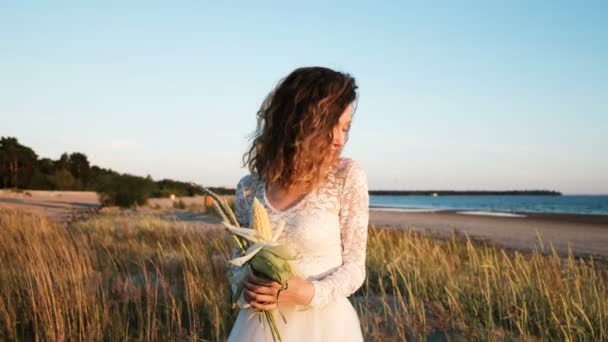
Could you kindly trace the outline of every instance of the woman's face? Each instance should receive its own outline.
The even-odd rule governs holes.
[[[352,111],[353,109],[352,104],[349,104],[343,113],[340,117],[338,124],[333,128],[333,139],[331,149],[332,153],[340,153],[342,150],[348,138],[348,133],[350,129],[352,118]]]

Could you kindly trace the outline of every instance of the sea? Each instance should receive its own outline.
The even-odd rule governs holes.
[[[383,207],[387,210],[406,211],[428,211],[451,210],[460,211],[465,214],[483,214],[499,216],[516,216],[520,213],[554,213],[600,215],[608,215],[608,195],[566,195],[556,196],[534,195],[460,195],[438,196],[404,195],[370,195],[370,207]]]

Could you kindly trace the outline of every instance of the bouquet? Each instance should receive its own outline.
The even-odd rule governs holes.
[[[243,290],[243,281],[250,272],[254,274],[274,281],[280,284],[281,288],[277,293],[277,301],[279,293],[288,288],[287,280],[294,272],[290,262],[298,257],[290,245],[277,243],[286,223],[282,220],[276,227],[272,227],[265,207],[254,197],[252,205],[250,223],[252,228],[244,228],[240,227],[235,215],[226,201],[207,188],[202,190],[214,199],[214,207],[221,219],[223,224],[232,235],[240,252],[239,256],[229,261],[233,267],[230,279],[233,295],[233,304],[238,299]],[[254,310],[252,315],[257,314],[262,325],[264,319],[269,327],[274,341],[282,341],[276,323],[273,312],[269,310]],[[284,315],[279,311],[285,323],[286,321]]]

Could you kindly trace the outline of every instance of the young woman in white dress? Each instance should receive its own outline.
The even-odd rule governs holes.
[[[357,161],[339,156],[348,137],[357,93],[356,81],[350,75],[321,67],[298,68],[284,78],[268,96],[257,113],[258,123],[252,138],[252,146],[243,158],[251,173],[239,180],[236,189],[236,216],[242,227],[249,227],[252,200],[255,196],[267,209],[272,226],[280,220],[288,222],[278,242],[293,244],[301,257],[292,264],[298,274],[288,279],[288,289],[281,292],[276,300],[279,284],[250,274],[244,281],[245,289],[237,302],[240,310],[227,341],[272,341],[270,330],[255,317],[251,317],[252,310],[275,310],[275,319],[284,342],[313,341],[363,341],[360,322],[353,306],[347,298],[361,286],[365,278],[365,261],[369,212],[369,202],[366,173]],[[276,308],[285,316],[286,324],[282,320]]]

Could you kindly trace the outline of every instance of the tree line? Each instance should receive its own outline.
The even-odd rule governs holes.
[[[95,191],[99,193],[102,204],[124,206],[143,205],[149,197],[167,197],[173,194],[177,196],[191,196],[204,194],[199,185],[167,179],[155,181],[149,175],[145,177],[118,172],[91,164],[86,155],[78,152],[62,154],[59,159],[39,158],[33,149],[21,144],[15,137],[0,137],[0,188],[27,189],[33,190],[82,191]],[[214,191],[221,194],[228,194],[233,193],[234,189],[216,188],[210,187]]]

